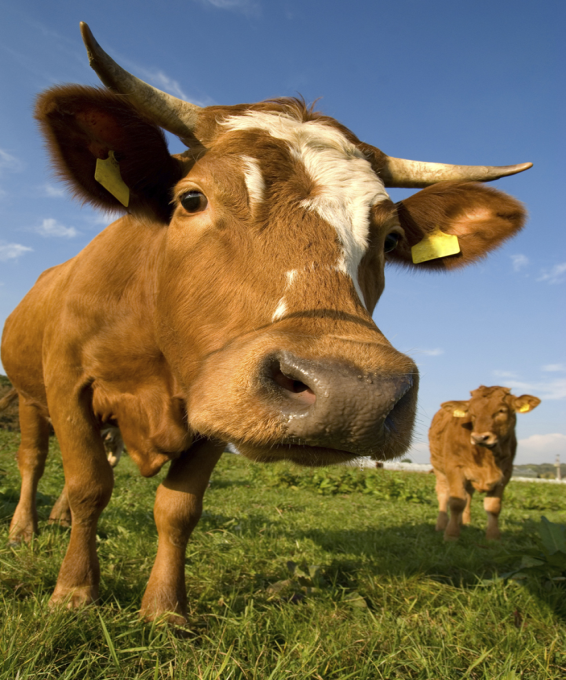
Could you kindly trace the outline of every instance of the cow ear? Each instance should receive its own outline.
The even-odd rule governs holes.
[[[159,127],[142,117],[123,97],[102,89],[77,86],[56,86],[41,94],[36,103],[35,115],[46,138],[53,165],[59,177],[65,181],[79,199],[106,210],[128,212],[139,215],[149,215],[168,224],[172,210],[171,190],[183,174],[181,162],[169,154],[163,133]]]
[[[462,418],[467,416],[468,412],[469,402],[465,401],[449,401],[441,404],[441,408],[450,413],[453,417]]]
[[[515,397],[513,403],[513,407],[516,412],[522,413],[526,413],[531,411],[535,408],[541,403],[540,399],[534,396],[528,395],[523,395],[519,397]]]
[[[481,258],[518,232],[525,224],[526,212],[522,204],[508,195],[480,183],[460,182],[441,182],[416,193],[396,205],[400,223],[406,236],[387,257],[388,261],[417,269],[446,270],[465,266]],[[416,250],[411,249],[420,244]]]

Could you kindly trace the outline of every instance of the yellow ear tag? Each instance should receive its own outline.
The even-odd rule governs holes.
[[[517,410],[521,413],[524,413],[530,411],[530,407],[528,404],[524,404]]]
[[[130,191],[128,187],[124,182],[121,176],[118,161],[115,159],[114,152],[110,149],[108,158],[106,160],[96,159],[95,180],[98,182],[118,200],[127,208],[129,204]]]
[[[460,253],[460,248],[457,236],[448,234],[441,231],[438,226],[433,231],[428,234],[417,244],[411,248],[412,257],[413,263],[417,264],[426,261]]]
[[[456,417],[461,418],[466,416],[467,414],[466,412],[459,409],[455,409],[453,412],[453,416]]]

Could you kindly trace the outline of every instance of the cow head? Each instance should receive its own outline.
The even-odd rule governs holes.
[[[155,231],[155,263],[148,275],[155,277],[155,307],[148,311],[158,344],[185,396],[191,431],[233,442],[245,456],[265,460],[288,458],[307,464],[323,464],[363,455],[387,459],[401,454],[410,444],[419,375],[413,362],[390,345],[372,320],[372,312],[384,288],[385,262],[412,267],[411,248],[437,229],[459,237],[460,253],[418,264],[418,269],[450,269],[472,263],[521,228],[526,217],[522,206],[509,196],[469,180],[487,180],[526,169],[530,164],[500,168],[448,166],[395,159],[362,142],[338,122],[307,109],[300,100],[284,99],[249,105],[200,107],[174,99],[126,73],[103,52],[83,23],[82,29],[91,64],[111,91],[71,86],[52,88],[39,98],[36,115],[45,133],[59,173],[82,199],[108,209],[124,209],[118,199],[95,179],[95,161],[113,157],[119,168],[119,179],[129,190],[128,212],[141,228]],[[396,205],[390,200],[385,186],[428,187]],[[189,147],[185,153],[170,157],[160,127],[173,132]]]
[[[472,445],[493,449],[508,441],[514,432],[516,423],[516,413],[527,413],[537,407],[540,403],[540,399],[531,395],[513,396],[508,388],[495,386],[491,387],[481,386],[470,393],[472,397],[469,401],[452,401],[443,403],[441,407],[455,417],[465,419],[470,428],[470,440]]]

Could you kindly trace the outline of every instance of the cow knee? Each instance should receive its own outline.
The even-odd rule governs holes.
[[[494,515],[499,515],[501,510],[501,499],[497,497],[486,497],[484,500],[484,507],[485,511]]]
[[[202,500],[194,495],[189,493],[180,494],[160,486],[157,491],[154,509],[154,518],[159,536],[166,536],[171,543],[180,546],[184,544],[200,519],[202,512]]]
[[[111,468],[108,467],[109,474],[103,474],[95,479],[82,480],[77,480],[69,479],[66,485],[67,499],[75,522],[84,519],[90,519],[93,517],[98,517],[109,501],[111,497],[113,488],[113,479]]]
[[[466,500],[456,497],[450,497],[449,502],[449,506],[451,513],[459,515],[463,512],[466,506]]]

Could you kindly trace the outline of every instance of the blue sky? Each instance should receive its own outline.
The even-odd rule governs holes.
[[[534,169],[494,184],[525,202],[531,217],[523,233],[480,264],[455,274],[418,274],[389,268],[385,292],[373,318],[394,346],[416,358],[422,376],[413,461],[427,462],[427,428],[441,401],[464,398],[480,384],[510,386],[516,394],[533,393],[543,401],[531,414],[518,415],[519,462],[553,462],[557,452],[566,460],[566,344],[565,340],[566,230],[563,217],[566,100],[564,87],[566,4],[557,0],[477,0],[472,3],[437,0],[349,0],[186,0],[144,1],[21,0],[3,4],[0,34],[0,326],[43,270],[76,255],[109,221],[104,215],[75,204],[53,178],[31,112],[35,94],[56,83],[99,84],[89,66],[79,33],[79,21],[86,21],[103,47],[126,68],[157,87],[200,104],[232,104],[300,93],[310,102],[320,97],[318,108],[350,127],[360,138],[397,157],[453,163],[504,165],[532,160]],[[392,199],[399,200],[409,191],[391,190]],[[183,150],[178,140],[171,139],[171,151]]]

